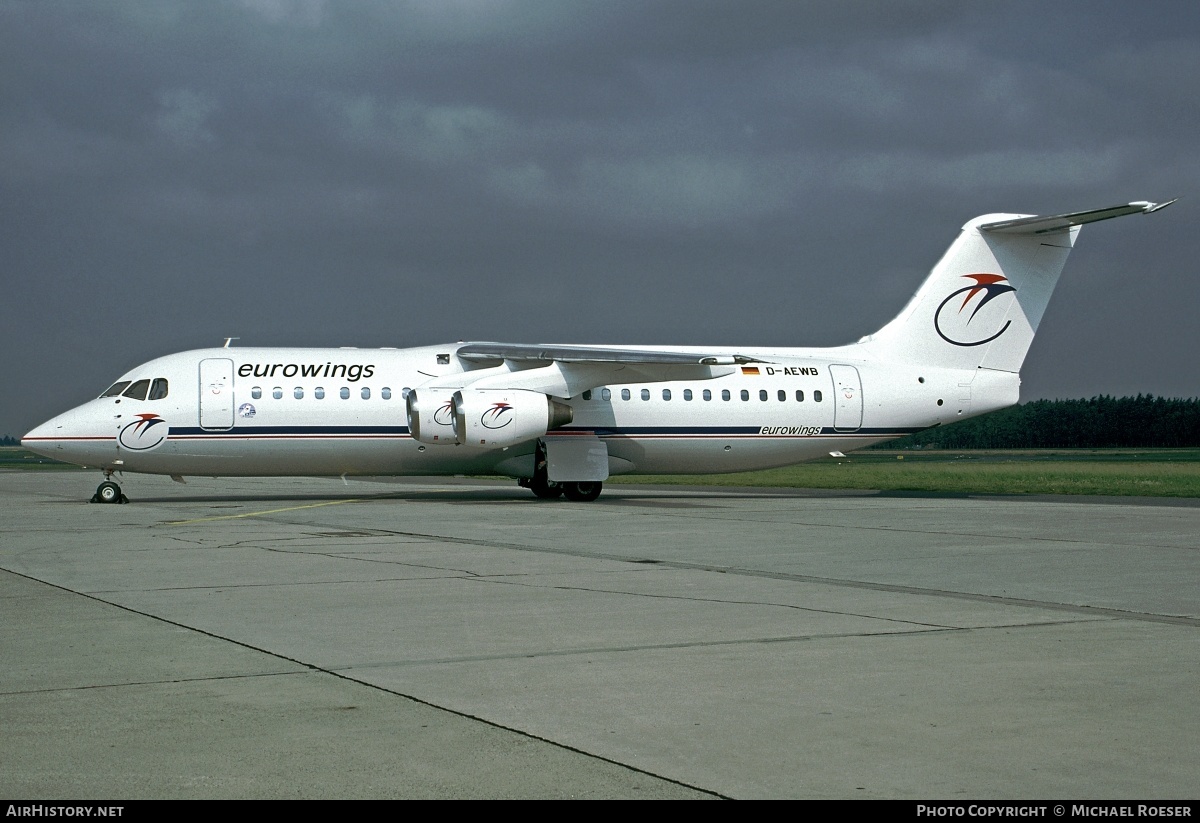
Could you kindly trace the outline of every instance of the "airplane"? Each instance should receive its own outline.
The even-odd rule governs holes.
[[[610,475],[737,472],[783,466],[856,449],[1013,405],[1018,401],[1020,368],[1081,225],[1121,216],[1156,212],[1172,202],[1143,202],[1053,216],[990,214],[970,220],[901,312],[878,331],[848,345],[826,348],[722,348],[466,342],[406,349],[285,348],[217,347],[163,356],[129,370],[98,397],[39,425],[21,439],[22,446],[41,455],[103,471],[92,503],[128,502],[113,474],[128,472],[183,476],[358,476],[506,475],[544,499],[595,500]]]

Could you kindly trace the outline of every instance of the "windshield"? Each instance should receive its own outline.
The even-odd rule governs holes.
[[[148,378],[134,383],[123,393],[123,396],[133,399],[141,400],[145,400],[151,382]]]
[[[114,384],[101,394],[101,398],[124,396],[131,399],[142,400],[160,400],[168,396],[168,382],[166,378],[154,378],[153,380],[145,379],[134,381],[120,381]]]
[[[113,385],[103,393],[99,397],[111,397],[120,395],[125,388],[130,385],[130,381],[119,381]]]

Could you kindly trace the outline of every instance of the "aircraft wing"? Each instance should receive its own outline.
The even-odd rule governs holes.
[[[462,345],[457,351],[457,356],[470,361],[479,362],[500,360],[527,363],[531,362],[596,363],[638,365],[732,365],[759,361],[755,358],[734,353],[702,353],[649,349],[632,349],[582,346],[475,342]]]
[[[437,388],[520,389],[542,392],[553,397],[570,398],[588,389],[608,383],[634,383],[713,379],[733,373],[739,364],[759,362],[756,358],[731,352],[662,350],[540,344],[512,344],[488,342],[474,342],[461,345],[455,353],[458,357],[481,368],[439,378],[426,385]]]

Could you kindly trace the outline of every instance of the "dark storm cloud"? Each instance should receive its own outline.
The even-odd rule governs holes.
[[[1188,3],[1030,3],[506,2],[502,0],[35,3],[0,1],[0,259],[8,288],[0,318],[14,388],[0,404],[0,433],[16,434],[103,388],[114,375],[152,356],[240,336],[244,345],[407,345],[463,338],[631,343],[822,345],[845,342],[876,329],[897,311],[967,218],[992,211],[1053,212],[1194,193],[1200,172],[1194,135],[1200,131],[1200,18]],[[1147,392],[1191,396],[1200,393],[1193,311],[1200,296],[1186,225],[1195,206],[1186,199],[1169,212],[1085,229],[1025,369],[1025,397]]]

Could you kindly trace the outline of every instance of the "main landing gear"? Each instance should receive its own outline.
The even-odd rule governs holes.
[[[523,478],[519,481],[520,485],[529,488],[539,499],[555,499],[563,495],[565,490],[565,485],[556,483],[547,479],[544,477]]]
[[[588,502],[593,501],[599,497],[603,484],[599,482],[566,482],[558,483],[542,478],[521,478],[518,482],[522,487],[529,488],[539,499],[555,499],[562,497],[575,502]]]
[[[576,502],[590,502],[596,500],[600,495],[602,488],[602,483],[598,481],[592,481],[588,482],[574,482],[562,484],[564,496],[569,500]]]
[[[539,441],[535,454],[534,477],[523,477],[518,480],[519,485],[530,489],[538,499],[556,499],[561,496],[574,502],[591,502],[598,498],[602,489],[602,482],[597,481],[575,482],[556,482],[548,479],[547,462],[544,445]]]
[[[128,498],[123,493],[120,486],[115,482],[111,480],[113,472],[110,470],[105,470],[105,481],[100,483],[90,501],[92,503],[123,504],[129,502]]]

